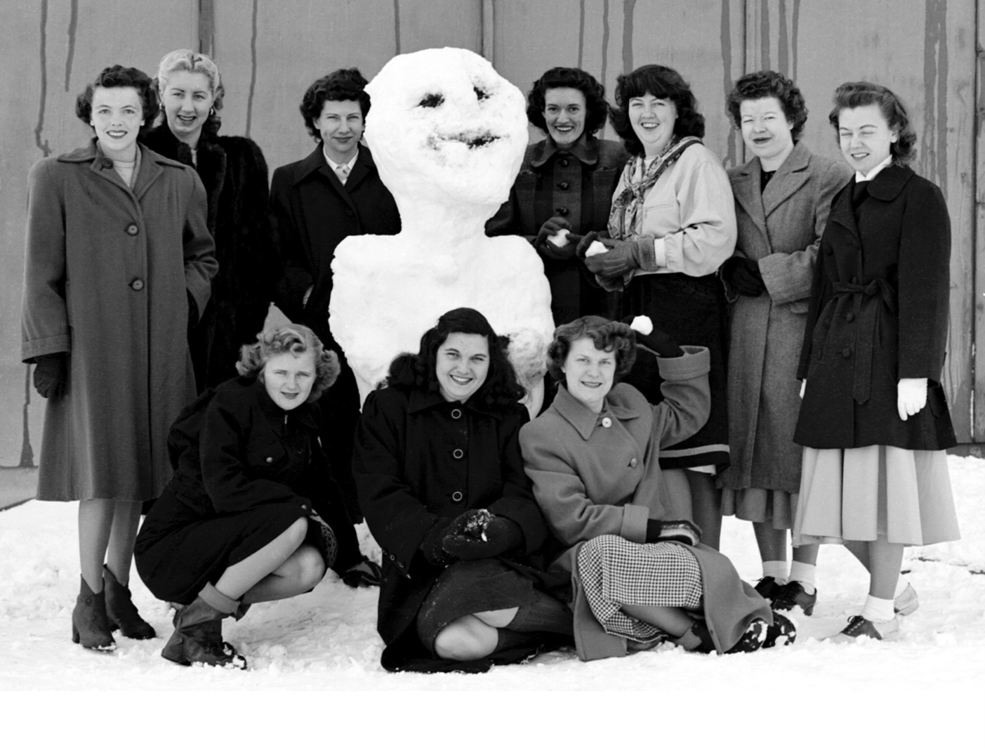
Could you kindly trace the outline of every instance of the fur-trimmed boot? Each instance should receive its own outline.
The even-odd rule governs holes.
[[[81,580],[81,586],[75,607],[72,614],[72,642],[81,644],[84,648],[103,651],[110,651],[116,649],[116,643],[111,633],[111,625],[108,619],[106,609],[105,591],[98,593],[93,593],[83,577]]]
[[[133,639],[148,639],[156,637],[155,629],[142,618],[132,602],[130,588],[119,583],[108,567],[104,565],[104,589],[106,601],[106,612],[111,625],[111,630],[119,629],[124,636]]]
[[[246,669],[247,663],[243,657],[223,646],[221,631],[221,620],[236,614],[240,607],[239,601],[225,596],[209,583],[202,590],[193,602],[181,609],[175,616],[175,630],[162,651],[164,658],[182,665],[198,663],[211,666]]]

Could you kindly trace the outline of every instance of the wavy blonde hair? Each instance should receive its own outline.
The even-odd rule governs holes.
[[[261,378],[263,369],[268,360],[284,353],[289,353],[298,357],[310,351],[313,355],[316,368],[315,381],[307,401],[314,402],[335,382],[340,370],[337,354],[330,350],[325,350],[322,343],[310,328],[296,324],[290,324],[263,331],[257,335],[257,343],[241,347],[239,360],[236,364],[236,368],[240,375],[253,378]]]

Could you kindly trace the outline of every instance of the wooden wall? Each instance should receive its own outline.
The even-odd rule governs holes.
[[[33,392],[27,408],[26,368],[19,363],[21,286],[27,171],[36,159],[75,148],[89,137],[89,129],[74,117],[74,97],[103,66],[118,62],[153,72],[162,55],[182,46],[210,53],[221,67],[227,92],[223,132],[252,136],[263,149],[271,168],[302,157],[313,147],[297,108],[305,88],[314,79],[340,66],[357,66],[370,79],[392,55],[435,46],[460,46],[485,54],[502,74],[525,91],[544,70],[555,65],[581,66],[599,77],[611,92],[619,73],[653,61],[677,68],[691,84],[707,121],[706,143],[730,166],[745,160],[741,139],[728,123],[723,102],[733,80],[748,71],[771,67],[795,78],[812,110],[804,137],[814,151],[837,157],[836,143],[827,119],[833,89],[844,80],[871,79],[889,86],[907,100],[919,134],[918,171],[942,186],[953,222],[951,326],[945,381],[960,442],[985,442],[985,262],[980,263],[985,189],[985,149],[979,149],[978,108],[984,105],[976,52],[982,33],[977,0],[678,0],[223,0],[0,0],[0,44],[6,63],[0,70],[0,331],[0,466],[16,465],[26,456],[37,463],[41,406]]]

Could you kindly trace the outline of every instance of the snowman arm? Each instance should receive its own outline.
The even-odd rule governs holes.
[[[491,237],[509,235],[516,235],[519,229],[518,222],[519,211],[516,203],[517,197],[515,189],[511,188],[507,201],[502,204],[494,216],[485,223],[485,235]],[[533,237],[524,237],[532,240]]]

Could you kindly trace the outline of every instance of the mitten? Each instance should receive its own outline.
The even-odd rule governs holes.
[[[900,418],[905,422],[909,416],[915,415],[925,407],[927,399],[927,386],[928,380],[924,378],[909,378],[898,380],[898,411]]]
[[[609,240],[604,242],[609,248],[608,252],[585,257],[584,261],[588,270],[604,279],[609,280],[623,277],[632,270],[640,268],[642,263],[643,245],[634,240]]]
[[[470,511],[460,516],[446,534],[442,546],[446,552],[462,560],[471,560],[494,557],[503,554],[520,544],[523,540],[523,535],[518,525],[511,520],[494,515],[484,509]]]
[[[767,290],[757,261],[738,255],[732,255],[721,267],[721,278],[733,289],[740,294],[752,297],[760,295]]]
[[[560,246],[549,240],[563,230],[570,231],[570,223],[557,215],[548,219],[541,227],[534,241],[534,246],[540,254],[553,259],[564,260],[572,258],[575,254],[576,244],[570,241],[562,242]]]
[[[33,384],[39,395],[45,398],[57,399],[63,395],[67,384],[68,374],[68,356],[64,354],[54,354],[44,355],[37,358],[33,378]]]
[[[683,520],[648,520],[645,541],[651,543],[669,541],[675,541],[690,546],[695,546],[701,539],[701,529],[690,521]]]
[[[438,519],[425,535],[420,546],[421,553],[427,562],[432,565],[442,567],[447,566],[454,558],[442,549],[442,542],[448,530],[452,520]]]
[[[648,325],[650,332],[645,334],[641,329],[642,325],[636,322],[637,318],[631,315],[621,321],[633,329],[637,343],[652,351],[661,357],[666,358],[679,357],[683,355],[684,351],[668,334],[653,327],[652,322]],[[643,317],[643,319],[649,322],[649,318]]]

